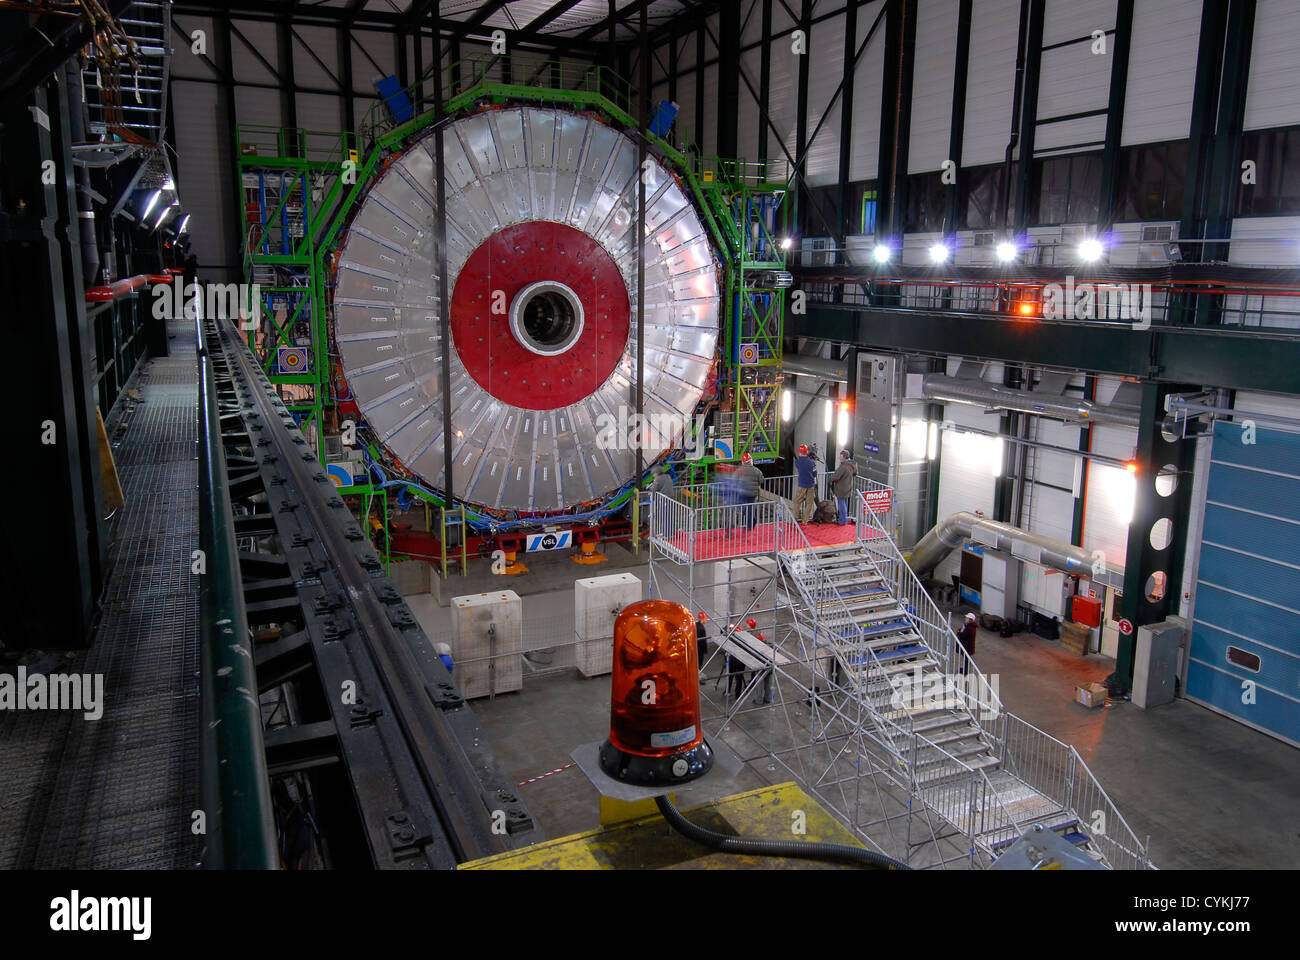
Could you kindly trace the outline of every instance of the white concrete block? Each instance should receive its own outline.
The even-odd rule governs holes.
[[[452,652],[455,680],[465,698],[471,699],[492,694],[519,690],[522,686],[522,600],[514,591],[496,591],[458,597],[452,599]]]
[[[574,587],[575,663],[581,673],[589,677],[609,673],[612,669],[612,646],[614,622],[620,612],[627,606],[642,599],[642,581],[634,575],[625,573],[576,580]]]

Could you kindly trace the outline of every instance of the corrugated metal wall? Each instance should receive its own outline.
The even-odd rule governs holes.
[[[1041,153],[1058,148],[1085,149],[1081,145],[1099,143],[1105,136],[1106,118],[1104,114],[1054,122],[1043,122],[1088,111],[1106,110],[1108,100],[1114,37],[1104,36],[1105,54],[1094,52],[1093,33],[1098,30],[1113,31],[1115,24],[1115,0],[1047,0],[1044,23],[1035,151]]]
[[[1187,696],[1300,746],[1300,676],[1300,574],[1300,435],[1257,426],[1253,444],[1246,444],[1241,423],[1219,422],[1215,427],[1186,684]]]
[[[949,157],[952,101],[955,67],[959,0],[918,0],[916,42],[916,61],[927,66],[914,74],[909,150],[909,173],[938,171]]]
[[[811,186],[820,186],[838,182],[838,162],[840,123],[842,99],[837,97],[833,106],[827,109],[836,90],[843,80],[845,15],[841,12],[813,25],[809,39],[809,54],[810,58],[807,128],[810,140],[804,165],[806,180]],[[867,125],[879,125],[879,110],[874,115],[859,113]],[[813,138],[813,133],[820,123],[822,128]]]
[[[1300,124],[1300,97],[1296,96],[1297,51],[1300,47],[1300,13],[1294,0],[1257,0],[1243,129],[1252,130]]]
[[[1010,133],[1020,0],[975,0],[973,6],[963,142],[963,167],[1002,162]]]
[[[854,68],[853,117],[849,172],[850,180],[857,181],[875,178],[878,173],[880,144],[879,119],[881,114],[885,39],[883,24],[863,51]],[[877,13],[877,5],[866,5],[858,12],[855,51],[860,48],[866,38]],[[832,142],[838,144],[840,132],[836,129],[832,131]]]
[[[1186,138],[1189,134],[1202,4],[1185,0],[1143,0],[1135,4],[1122,141],[1124,146]]]

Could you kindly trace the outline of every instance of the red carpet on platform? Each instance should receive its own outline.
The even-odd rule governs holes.
[[[835,524],[803,525],[798,528],[789,523],[756,525],[751,531],[743,528],[709,530],[696,533],[693,549],[688,544],[689,534],[679,532],[669,543],[696,561],[719,560],[775,551],[789,552],[811,548],[847,545],[854,542],[855,526],[851,523],[841,526]],[[802,530],[803,536],[799,536],[798,530]]]

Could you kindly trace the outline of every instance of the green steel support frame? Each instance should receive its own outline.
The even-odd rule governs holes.
[[[316,424],[317,451],[323,455],[325,411],[332,405],[327,286],[337,242],[366,188],[391,153],[440,119],[486,104],[534,103],[597,111],[631,134],[639,136],[676,170],[700,210],[722,260],[724,378],[733,395],[733,449],[730,457],[705,456],[697,465],[707,470],[719,459],[738,459],[742,453],[777,457],[780,439],[779,396],[784,317],[784,292],[771,286],[770,271],[785,270],[785,258],[777,235],[777,213],[788,188],[783,165],[702,156],[687,131],[678,131],[669,139],[646,133],[637,121],[636,91],[629,83],[605,66],[580,67],[535,57],[494,57],[477,55],[456,62],[444,70],[453,83],[436,71],[407,88],[407,96],[429,108],[405,122],[394,123],[379,102],[362,118],[360,135],[311,133],[331,148],[312,150],[305,132],[277,130],[273,156],[237,153],[241,190],[240,231],[245,237],[244,263],[250,285],[257,267],[292,267],[306,271],[311,279],[305,288],[263,290],[263,310],[274,296],[290,292],[298,298],[284,324],[271,321],[275,339],[259,351],[251,333],[248,341],[274,383],[310,385],[312,400],[289,405],[307,425]],[[250,245],[242,212],[243,175],[298,175],[306,228],[289,253],[269,253],[262,243]],[[311,312],[311,370],[305,374],[286,374],[275,369],[276,349],[307,310]],[[275,205],[262,213],[259,241],[284,238],[273,233],[291,199],[283,190]],[[757,362],[741,364],[738,351],[741,342],[757,345]],[[310,204],[312,177],[329,183],[317,203]],[[441,498],[413,487],[412,494],[443,507]],[[241,126],[236,133],[239,140],[268,132]],[[347,494],[371,493],[371,488],[353,487],[342,490]],[[457,91],[443,99],[444,89]]]

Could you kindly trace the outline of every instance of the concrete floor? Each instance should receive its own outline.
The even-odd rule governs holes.
[[[1057,738],[1074,745],[1138,836],[1150,835],[1151,858],[1159,868],[1236,869],[1300,867],[1300,831],[1294,819],[1300,788],[1300,751],[1183,699],[1147,712],[1123,701],[1090,711],[1072,700],[1076,683],[1103,680],[1113,669],[1113,661],[1097,655],[1080,657],[1029,633],[1006,639],[981,630],[975,657],[984,673],[997,675],[1001,696],[1008,710]],[[471,702],[508,772],[519,782],[569,764],[569,753],[575,746],[604,739],[608,731],[609,677],[586,679],[567,666],[563,647],[551,659],[525,665],[524,691]],[[550,837],[557,837],[598,826],[597,792],[575,767],[521,787],[522,794]],[[534,648],[563,642],[572,630],[572,591],[554,588],[576,577],[568,563],[538,566],[535,584],[541,591],[524,590],[525,643]],[[758,760],[733,778],[712,778],[679,793],[683,808],[789,777]],[[431,637],[445,636],[450,627],[450,613],[427,594],[407,598],[415,614]],[[576,576],[628,571],[647,580],[645,568],[612,563],[582,570]],[[726,734],[738,751],[753,754],[752,745]],[[453,579],[448,594],[464,593]]]
[[[1126,702],[1115,702],[1090,710],[1071,699],[1076,683],[1102,680],[1115,668],[1113,660],[1096,655],[1081,658],[1029,633],[1005,639],[981,629],[975,656],[982,670],[999,676],[1001,697],[1008,710],[1076,748],[1139,838],[1151,834],[1150,857],[1162,869],[1266,869],[1300,867],[1300,829],[1295,818],[1300,802],[1300,750],[1184,699],[1147,711]]]

